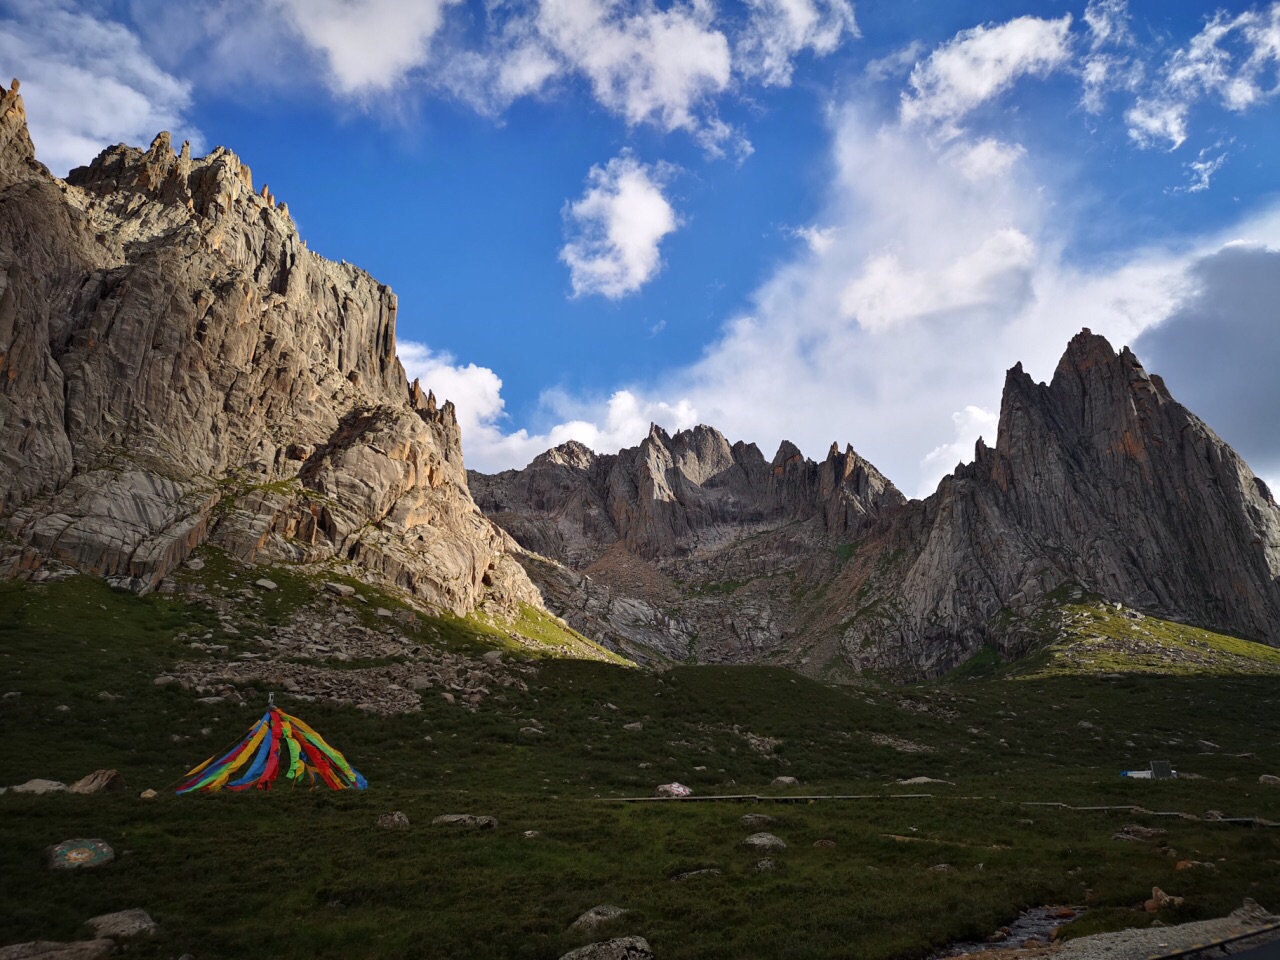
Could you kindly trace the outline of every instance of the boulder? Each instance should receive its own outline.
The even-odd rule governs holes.
[[[756,862],[753,868],[754,872],[760,873],[773,871],[777,869],[777,862],[772,858],[762,858]]]
[[[779,838],[767,832],[759,832],[748,837],[742,841],[742,846],[761,851],[779,851],[787,848],[787,844]]]
[[[695,870],[681,873],[671,877],[672,882],[682,882],[693,879],[708,878],[722,875],[722,871],[717,868],[703,868]]]
[[[356,592],[355,588],[349,585],[335,582],[327,582],[323,584],[325,590],[334,595],[343,598],[349,598],[354,597]]]
[[[432,821],[433,826],[437,825],[461,828],[470,828],[482,830],[495,829],[499,824],[495,817],[485,815],[451,814],[436,816]]]
[[[672,783],[659,785],[656,789],[656,796],[678,798],[691,796],[693,791],[685,785],[675,782]]]
[[[385,813],[377,817],[375,821],[375,825],[382,828],[395,829],[405,829],[410,826],[410,822],[407,816],[401,811],[392,811],[394,812]]]
[[[607,904],[594,907],[580,915],[570,926],[569,930],[584,932],[590,932],[594,927],[628,913],[626,909]]]
[[[1146,913],[1155,913],[1163,909],[1180,907],[1183,903],[1185,898],[1168,895],[1160,887],[1152,887],[1152,898],[1145,902],[1144,906]]]
[[[640,936],[629,936],[591,944],[578,948],[562,955],[558,960],[654,960],[654,955],[647,941]]]
[[[92,794],[102,792],[114,792],[126,789],[126,784],[122,775],[117,770],[97,770],[72,784],[69,788],[69,792],[77,794]]]
[[[1264,775],[1259,776],[1259,784],[1261,785],[1280,786],[1280,777],[1272,775]]]
[[[740,822],[747,827],[762,827],[776,822],[776,818],[769,815],[758,813],[750,813],[744,815],[740,818]]]
[[[776,787],[791,786],[795,786],[799,785],[799,781],[797,778],[790,776],[778,776],[773,779],[770,785]]]
[[[1113,835],[1112,839],[1121,840],[1147,842],[1164,840],[1168,835],[1168,831],[1157,828],[1150,828],[1135,824],[1128,824]]]
[[[157,923],[143,910],[136,908],[93,917],[86,923],[93,928],[97,937],[102,938],[124,939],[144,935],[153,935],[157,929]]]
[[[67,786],[61,782],[45,779],[32,779],[22,784],[11,787],[12,792],[33,794],[40,795],[67,791]]]
[[[261,578],[253,582],[255,586],[261,589],[269,592],[278,589],[278,585],[273,581],[267,578]]]
[[[152,800],[158,798],[158,793],[153,789],[149,788],[144,790],[139,794],[139,798],[145,800]]]
[[[623,729],[629,731],[641,731],[643,728],[643,723],[639,721],[635,721],[623,725]]]

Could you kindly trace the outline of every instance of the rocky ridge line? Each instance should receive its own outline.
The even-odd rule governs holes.
[[[989,646],[1010,659],[1047,640],[1041,614],[1055,591],[1088,592],[1138,611],[1280,646],[1280,506],[1239,456],[1143,369],[1135,356],[1085,329],[1070,342],[1050,384],[1035,384],[1018,364],[1008,372],[995,448],[978,441],[973,463],[960,465],[927,499],[906,501],[874,467],[835,445],[822,465],[806,461],[785,442],[770,465],[752,445],[730,444],[709,426],[669,437],[656,427],[640,447],[599,458],[579,444],[566,444],[542,455],[524,470],[470,478],[482,510],[541,558],[524,561],[552,607],[581,631],[631,655],[728,661],[776,659],[816,672],[836,665],[905,679],[939,675]]]

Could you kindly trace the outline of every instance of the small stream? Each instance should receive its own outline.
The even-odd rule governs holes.
[[[931,960],[964,956],[985,951],[1020,948],[1035,940],[1031,945],[1047,945],[1051,940],[1053,931],[1084,913],[1083,907],[1046,906],[1028,909],[1009,925],[998,930],[987,941],[954,943],[932,955]]]

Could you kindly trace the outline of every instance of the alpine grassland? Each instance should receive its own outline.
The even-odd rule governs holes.
[[[98,768],[118,769],[130,788],[113,794],[0,795],[0,943],[87,938],[86,918],[139,906],[159,922],[157,936],[127,944],[136,958],[556,958],[585,942],[642,934],[660,958],[922,958],[956,940],[982,940],[1028,907],[1056,904],[1088,910],[1059,935],[1223,916],[1249,897],[1280,908],[1280,830],[1232,818],[1280,819],[1280,787],[1259,784],[1260,775],[1280,773],[1280,721],[1269,649],[1153,625],[1126,661],[1119,622],[1100,607],[1070,612],[1086,624],[1082,649],[1047,648],[1016,671],[989,651],[944,679],[910,686],[827,685],[778,667],[679,665],[656,671],[603,660],[563,659],[554,621],[528,610],[507,621],[420,618],[413,639],[477,656],[492,648],[520,666],[524,685],[499,689],[472,708],[425,687],[418,710],[387,715],[291,697],[265,683],[213,704],[180,684],[152,682],[184,662],[241,656],[258,617],[281,622],[316,589],[279,571],[276,590],[232,629],[205,604],[175,595],[132,596],[85,576],[45,585],[0,583],[0,785],[44,777],[69,783]],[[172,790],[187,769],[232,745],[262,713],[269,695],[319,730],[371,782],[368,791],[326,792],[278,782],[272,791],[176,796]],[[115,862],[88,871],[50,871],[45,848],[73,837],[102,838],[116,850]],[[1198,670],[1183,657],[1161,673],[1153,642],[1208,657],[1216,642],[1236,669]],[[497,828],[476,831],[432,824],[433,817],[457,812],[496,817]],[[569,928],[578,915],[602,903],[628,911],[588,932]],[[1170,760],[1180,778],[1153,782],[1120,777],[1153,759]],[[631,802],[674,780],[693,788],[694,801]],[[376,625],[375,608],[395,602],[364,589],[371,603],[331,600]],[[762,829],[785,841],[786,849],[761,854],[741,842]],[[1141,910],[1155,885],[1184,902],[1156,915]],[[1131,822],[1168,831],[1160,841],[1112,839]],[[211,556],[201,574],[210,590],[234,568]],[[409,817],[407,829],[380,829],[374,819],[395,810]],[[1071,666],[1089,658],[1092,642],[1107,673]],[[776,818],[762,827],[742,823],[747,813]],[[536,640],[525,653],[503,630]],[[193,634],[224,650],[192,647]]]

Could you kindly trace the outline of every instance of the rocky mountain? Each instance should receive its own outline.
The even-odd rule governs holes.
[[[485,601],[541,603],[537,592],[511,557],[512,540],[480,514],[469,496],[453,406],[408,383],[395,351],[396,298],[391,290],[351,264],[330,262],[306,249],[285,205],[254,183],[249,167],[223,147],[199,159],[161,133],[147,151],[118,145],[60,181],[36,161],[17,81],[0,95],[0,572],[31,577],[63,564],[141,591],[153,589],[198,545],[209,542],[244,560],[348,564],[362,576],[398,586],[431,605],[464,615]]]
[[[822,464],[805,459],[793,445],[785,442],[769,462],[754,444],[731,444],[717,431],[704,425],[671,436],[655,425],[640,446],[600,457],[573,441],[537,457],[526,469],[490,476],[469,472],[472,493],[483,511],[538,557],[524,560],[552,607],[581,631],[641,659],[654,655],[731,662],[762,657],[792,637],[800,611],[791,594],[791,580],[816,564],[820,576],[834,559],[813,551],[814,544],[849,542],[880,517],[906,500],[876,468],[848,448],[841,452],[834,444]]]
[[[472,490],[485,513],[541,558],[524,559],[551,606],[579,629],[634,656],[695,656],[702,660],[781,659],[814,671],[851,668],[906,678],[940,674],[990,645],[1010,658],[1051,637],[1053,598],[1094,594],[1129,607],[1280,645],[1280,510],[1267,487],[1225,443],[1171,396],[1159,377],[1147,374],[1127,347],[1117,354],[1105,339],[1085,330],[1071,341],[1050,384],[1036,384],[1018,365],[1008,372],[995,448],[978,443],[973,463],[961,466],[925,501],[906,501],[878,471],[847,448],[817,465],[786,443],[768,465],[754,446],[729,443],[707,426],[669,437],[656,427],[640,447],[602,458],[573,443],[548,451],[524,470],[471,478]]]
[[[17,83],[0,94],[0,575],[38,578],[71,567],[141,592],[161,588],[196,547],[210,543],[239,560],[332,568],[409,593],[426,605],[464,615],[483,605],[505,610],[545,605],[590,637],[636,658],[782,662],[827,675],[869,670],[903,679],[937,675],[988,647],[1014,658],[1059,634],[1061,601],[1087,597],[1280,645],[1280,506],[1247,465],[1134,358],[1086,330],[1072,340],[1050,384],[1036,384],[1017,366],[1008,375],[995,447],[983,445],[926,499],[909,501],[851,447],[833,446],[820,463],[784,442],[772,459],[705,426],[671,435],[655,427],[637,447],[602,457],[574,442],[549,451],[522,470],[487,476],[465,472],[454,408],[407,379],[395,352],[396,296],[365,272],[309,252],[283,203],[224,147],[197,159],[162,133],[147,151],[116,145],[60,181],[36,161]]]

